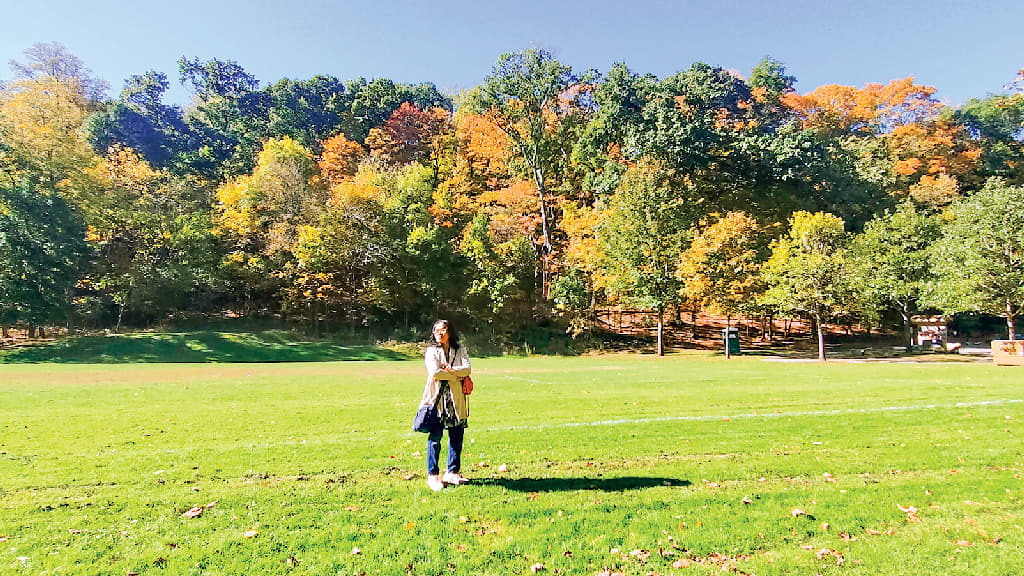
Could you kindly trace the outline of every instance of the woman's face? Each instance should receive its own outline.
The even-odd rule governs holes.
[[[449,342],[448,326],[444,323],[440,322],[433,325],[433,336],[438,343],[442,345],[447,346]]]

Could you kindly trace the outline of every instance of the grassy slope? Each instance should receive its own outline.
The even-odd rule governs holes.
[[[683,355],[659,358],[621,355],[596,358],[483,359],[475,362],[476,385],[464,470],[476,483],[432,495],[423,484],[423,437],[408,428],[423,382],[420,362],[188,365],[0,365],[0,573],[123,574],[516,574],[542,563],[548,573],[595,574],[607,569],[629,574],[718,573],[723,566],[746,574],[1019,574],[1024,568],[1024,481],[1024,406],[1020,370],[981,365],[789,363]],[[198,519],[180,517],[190,507],[213,503]]]
[[[0,363],[142,363],[159,362],[190,363],[217,362],[290,362],[358,360],[398,360],[411,358],[407,352],[366,345],[348,345],[327,340],[312,341],[301,339],[291,332],[269,330],[254,332],[237,332],[211,331],[116,334],[97,336],[82,336],[0,352]]]

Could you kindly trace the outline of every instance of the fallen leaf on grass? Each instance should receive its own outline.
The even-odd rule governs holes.
[[[955,543],[959,546],[966,547],[970,547],[974,546],[974,544],[968,541],[964,540],[960,540]]]
[[[294,567],[296,566],[301,562],[294,556],[290,556],[286,559],[285,563],[290,567]]]
[[[869,528],[866,528],[866,533],[870,535],[881,535],[881,532],[877,530]]]
[[[403,474],[402,476],[401,474],[401,479],[406,480],[406,481],[414,479],[416,475],[414,474]]]
[[[744,497],[741,502],[748,505],[754,502],[753,501],[753,500],[748,497]]]
[[[360,510],[359,506],[355,505],[351,505],[347,507],[346,506],[345,511],[354,512]]]
[[[835,550],[824,548],[826,549],[821,549],[816,552],[816,557],[820,560],[830,557],[834,557],[836,559],[837,565],[841,565],[846,561],[842,553]]]
[[[831,483],[835,483],[837,481],[836,480],[831,474],[826,472],[823,475],[826,481],[827,482]]]
[[[686,568],[690,567],[693,563],[691,560],[683,558],[685,559],[680,559],[674,562],[672,565],[673,568],[678,569]]]
[[[920,520],[917,516],[918,509],[913,506],[907,506],[897,505],[898,509],[903,512],[907,514],[907,521],[913,523],[920,522]]]
[[[649,551],[640,549],[636,549],[630,552],[630,556],[642,562],[646,562],[650,555]]]
[[[354,547],[351,552],[350,554],[354,556],[356,555],[360,555],[362,554],[362,550],[357,547]]]
[[[505,473],[509,470],[507,465],[503,463],[498,467],[497,471],[500,473]]]
[[[195,518],[201,516],[204,510],[203,506],[196,506],[192,508],[181,514],[181,517],[190,518]]]
[[[258,532],[255,530],[248,530],[243,533],[243,538],[252,538],[256,536],[257,536]]]
[[[534,563],[536,564],[532,565],[530,569],[532,573],[535,573],[540,572],[545,570],[547,568],[541,563]]]
[[[795,517],[803,516],[808,515],[806,514],[808,513],[803,510],[798,508],[795,508],[791,510],[791,515]]]

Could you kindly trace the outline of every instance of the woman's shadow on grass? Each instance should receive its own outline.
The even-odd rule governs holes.
[[[692,485],[690,481],[671,478],[657,477],[629,477],[599,478],[578,477],[570,478],[493,478],[473,479],[472,484],[499,486],[509,490],[521,492],[599,491],[610,492],[619,492],[659,487],[683,487]]]

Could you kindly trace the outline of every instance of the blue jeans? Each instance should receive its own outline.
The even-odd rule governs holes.
[[[461,467],[461,454],[463,446],[465,427],[459,426],[448,429],[448,437],[447,472],[459,473]],[[428,475],[440,475],[439,462],[439,457],[441,449],[441,441],[444,429],[441,425],[430,431],[427,441],[427,461]]]

